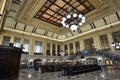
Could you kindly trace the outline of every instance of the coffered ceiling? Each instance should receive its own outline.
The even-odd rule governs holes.
[[[90,32],[94,28],[99,28],[108,25],[111,23],[108,19],[109,16],[109,19],[115,19],[115,21],[119,21],[119,16],[120,14],[119,9],[120,7],[119,0],[12,0],[9,11],[9,13],[7,16],[5,25],[5,29],[8,30],[12,30],[18,32],[30,33],[44,37],[59,40],[64,40],[68,38],[73,38],[82,34],[83,34],[88,31]],[[76,32],[72,32],[70,29],[66,28],[61,25],[61,21],[62,17],[70,11],[70,9],[73,9],[84,14],[86,18],[86,21],[84,25],[83,26],[79,26],[77,31]]]
[[[52,24],[55,25],[57,26],[55,27],[63,27],[61,23],[62,19],[66,14],[70,12],[70,9],[74,9],[75,12],[76,10],[76,12],[84,14],[84,15],[89,12],[95,9],[95,7],[87,0],[50,0],[46,1],[46,2],[42,7],[41,9],[40,7],[40,9],[35,16],[35,18],[39,19]]]

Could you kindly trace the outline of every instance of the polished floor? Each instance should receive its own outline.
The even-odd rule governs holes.
[[[19,75],[19,80],[120,80],[120,69],[104,68],[106,69],[99,70],[101,71],[96,71],[88,73],[82,74],[71,76],[62,76],[61,77],[60,72],[56,72],[42,73],[42,74],[38,71],[34,71],[32,68],[31,70],[25,69],[21,69]]]

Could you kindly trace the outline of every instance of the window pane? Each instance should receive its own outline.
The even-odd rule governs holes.
[[[47,50],[46,51],[47,55],[50,55],[50,43],[47,43]]]
[[[53,56],[56,55],[55,50],[56,52],[55,48],[55,44],[52,44],[52,54]]]
[[[93,38],[91,38],[84,40],[85,48],[86,49],[90,50],[95,47],[94,46]]]
[[[80,41],[75,42],[76,51],[80,51],[80,47],[79,42]]]
[[[20,38],[15,38],[14,41],[14,46],[16,47],[20,47],[21,46],[20,42]]]
[[[37,53],[42,53],[42,42],[35,41],[34,52]]]
[[[67,45],[64,45],[64,49],[67,50]]]
[[[25,52],[29,52],[29,40],[26,40],[25,38],[23,46],[24,47],[23,50]]]
[[[60,45],[57,45],[57,49],[59,49],[57,51],[59,57],[60,55]]]
[[[70,50],[70,54],[72,55],[74,53],[73,48],[73,43],[71,43],[69,44]]]
[[[3,37],[2,45],[9,46],[10,41],[10,37],[6,36]]]
[[[65,55],[69,54],[68,53],[68,49],[67,45],[64,45]]]
[[[85,48],[86,49],[87,49],[89,53],[90,54],[94,53],[95,49],[94,51],[95,46],[94,48],[95,45],[94,44],[93,38],[88,38],[90,39],[86,39],[84,40]]]
[[[114,41],[113,41],[115,44],[115,50],[120,50],[120,43],[119,45],[120,37],[120,31],[115,31],[117,32],[113,32],[112,35]]]
[[[115,40],[120,41],[120,31],[116,31],[118,32],[113,32],[112,35],[114,42]]]
[[[101,35],[100,38],[102,50],[103,49],[109,48],[109,45],[107,35]]]

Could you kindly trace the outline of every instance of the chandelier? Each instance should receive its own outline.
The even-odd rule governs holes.
[[[72,29],[70,30],[74,32],[77,30],[79,24],[81,27],[84,22],[85,24],[85,19],[86,19],[84,15],[75,11],[72,9],[72,11],[71,9],[69,13],[64,16],[66,17],[63,17],[61,22],[64,27]]]
[[[62,56],[64,56],[65,53],[62,49],[59,54]]]
[[[112,46],[116,47],[115,48],[115,50],[120,50],[120,41],[114,41],[113,43],[112,41]]]

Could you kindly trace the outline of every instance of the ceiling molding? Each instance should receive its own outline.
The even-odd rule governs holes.
[[[61,40],[56,39],[49,37],[37,34],[26,32],[18,30],[5,27],[4,30],[17,33],[22,34],[28,35],[31,36],[29,35],[38,37],[51,40],[61,42]]]
[[[61,28],[46,22],[35,18],[35,16],[37,13],[42,7],[47,0],[20,0],[22,4],[18,5],[12,4],[10,10],[12,10],[8,14],[6,18],[6,23],[5,27],[8,28],[16,30],[21,32],[22,31],[26,32],[26,34],[32,34],[39,36],[43,36],[41,37],[45,36],[46,39],[47,37],[54,40],[54,39],[59,41],[66,41],[74,38],[79,37],[83,35],[88,34],[97,29],[101,30],[103,27],[103,25],[107,28],[106,26],[110,25],[109,24],[109,20],[108,22],[107,19],[103,19],[113,13],[117,16],[118,19],[119,17],[119,12],[117,15],[117,11],[120,10],[120,5],[119,7],[117,3],[115,3],[119,0],[88,0],[95,8],[94,10],[85,14],[86,19],[86,23],[81,26],[79,26],[78,31],[72,34],[70,29],[69,28],[61,27]],[[113,14],[111,17],[111,20],[116,20],[116,16],[115,18]],[[17,28],[14,29],[14,26],[16,22],[18,23]],[[94,29],[95,28],[93,31],[89,26],[90,23]],[[99,22],[102,23],[106,23],[101,25],[100,26]],[[32,29],[34,28],[33,33],[32,33]],[[103,22],[99,20],[102,19],[103,21]],[[47,33],[44,34],[45,30]],[[18,15],[15,17],[13,16]],[[55,33],[57,35],[54,35]],[[15,14],[12,13],[14,12]],[[27,25],[26,27],[24,26]],[[58,1],[60,0],[56,0]],[[63,0],[65,1],[67,0]],[[73,1],[75,0],[71,0]],[[96,25],[95,23],[96,21]],[[53,35],[51,35],[52,33]]]

